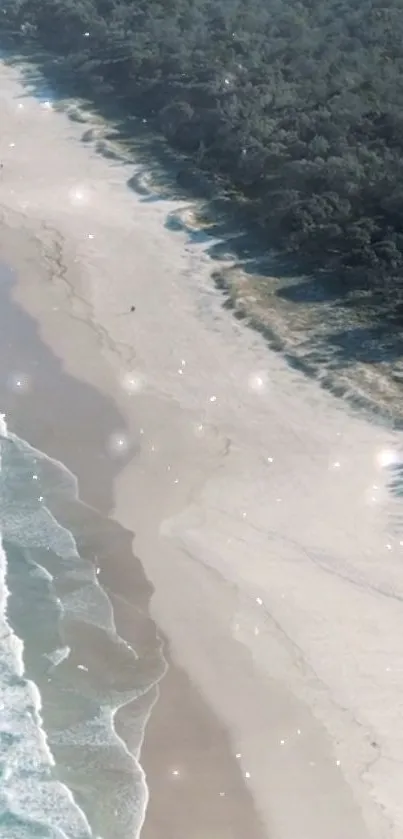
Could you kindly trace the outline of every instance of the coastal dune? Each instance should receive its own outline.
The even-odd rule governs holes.
[[[269,839],[400,839],[403,835],[403,811],[401,803],[403,745],[401,641],[403,634],[401,558],[403,540],[399,502],[391,490],[391,469],[399,466],[403,452],[400,434],[351,413],[348,407],[287,366],[283,359],[268,350],[262,339],[230,316],[211,280],[212,266],[204,244],[194,244],[184,231],[172,232],[166,220],[183,205],[167,200],[148,201],[126,186],[137,165],[106,159],[81,138],[92,123],[81,124],[27,92],[20,70],[0,66],[1,130],[0,235],[2,259],[16,271],[15,301],[37,321],[41,338],[61,360],[66,372],[99,389],[115,401],[126,422],[105,440],[103,456],[117,459],[126,454],[114,486],[114,518],[135,533],[135,550],[154,589],[152,615],[168,640],[172,659],[181,667],[228,734],[235,759]],[[153,740],[153,756],[147,756],[147,733],[143,750],[153,807],[153,776],[156,772],[158,743]],[[203,839],[195,823],[190,839]]]

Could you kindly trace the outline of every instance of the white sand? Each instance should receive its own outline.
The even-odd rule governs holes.
[[[171,641],[174,654],[229,729],[232,742],[271,839],[349,839],[403,837],[403,586],[400,508],[388,495],[381,453],[400,450],[401,438],[350,415],[346,407],[290,369],[255,336],[224,311],[210,278],[212,265],[202,247],[190,244],[185,234],[169,232],[163,225],[175,205],[165,201],[145,202],[125,185],[136,167],[107,162],[79,140],[85,128],[26,95],[15,71],[3,66],[0,71],[1,143],[0,205],[3,217],[2,253],[22,269],[17,298],[40,322],[42,336],[63,359],[66,369],[110,393],[118,402],[129,426],[125,439],[141,448],[138,456],[123,469],[116,483],[116,517],[137,532],[135,549],[156,589],[153,613]],[[48,275],[24,251],[23,226],[35,239]],[[117,457],[118,429],[109,454]]]

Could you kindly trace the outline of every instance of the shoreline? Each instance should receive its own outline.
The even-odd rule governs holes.
[[[175,208],[168,201],[146,206],[126,190],[128,167],[109,164],[78,143],[81,128],[29,98],[19,101],[18,73],[2,68],[2,98],[8,126],[3,143],[14,142],[2,183],[2,253],[19,272],[16,300],[38,321],[41,337],[62,360],[65,370],[110,396],[123,414],[128,429],[118,439],[137,453],[115,477],[114,515],[121,524],[136,533],[137,550],[155,590],[151,612],[170,642],[173,658],[186,672],[227,730],[271,839],[289,839],[303,823],[308,837],[399,837],[399,804],[388,777],[388,761],[398,750],[396,717],[381,718],[386,694],[392,705],[400,690],[398,668],[399,605],[383,601],[376,588],[383,573],[394,591],[399,587],[399,557],[385,553],[386,499],[374,508],[365,495],[375,480],[386,494],[387,478],[378,465],[378,454],[400,446],[399,436],[350,415],[345,407],[269,353],[263,342],[222,310],[220,297],[210,285],[211,265],[206,253],[166,230],[163,219]],[[388,566],[376,564],[379,552],[388,556]],[[378,657],[366,655],[378,638]],[[387,678],[385,665],[393,667],[394,683]],[[136,315],[129,317],[130,304],[136,303]]]
[[[140,766],[152,795],[141,831],[141,839],[160,839],[161,835],[183,839],[190,836],[197,816],[197,831],[217,830],[227,839],[242,839],[246,835],[256,839],[263,839],[263,833],[237,763],[231,752],[226,733],[182,670],[172,662],[168,644],[147,612],[152,590],[139,561],[132,551],[133,534],[107,518],[112,475],[116,468],[114,460],[103,456],[102,436],[113,430],[118,414],[110,401],[62,371],[60,361],[39,341],[34,321],[12,303],[10,298],[16,279],[1,281],[1,405],[9,419],[10,431],[18,433],[54,464],[70,469],[75,466],[79,492],[84,485],[85,494],[70,502],[64,498],[54,499],[51,508],[58,521],[74,535],[80,554],[88,559],[95,557],[100,572],[98,580],[112,603],[118,635],[136,650],[147,680],[155,670],[156,679],[151,688],[152,704],[148,710],[150,691],[120,707],[114,713],[114,732],[131,754],[141,753]],[[92,670],[91,648],[82,635],[78,649],[70,648],[70,668],[73,676],[76,663],[84,659]],[[103,654],[106,682],[127,678],[105,650]],[[12,384],[14,369],[24,373],[27,388],[21,393]],[[88,438],[84,450],[81,442],[103,416],[101,433],[98,439]],[[139,741],[143,699],[148,717]],[[167,670],[161,678],[159,652],[162,648]],[[182,781],[175,774],[183,764],[188,774]],[[42,701],[50,689],[45,680],[40,692]],[[98,483],[102,484],[106,499],[100,503]],[[64,406],[70,405],[70,417],[66,420]],[[45,700],[42,711],[47,721],[47,704]],[[49,433],[49,416],[55,431]],[[200,796],[200,786],[204,787],[204,796]],[[109,784],[116,781],[112,772]]]

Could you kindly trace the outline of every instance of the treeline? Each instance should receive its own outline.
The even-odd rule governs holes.
[[[110,93],[124,101],[127,109],[148,118],[175,147],[194,157],[198,166],[220,176],[249,203],[250,210],[267,237],[267,243],[297,252],[322,268],[335,269],[350,289],[369,288],[398,304],[403,298],[403,8],[400,0],[335,0],[140,0],[3,0],[0,27],[23,39],[32,38],[54,52],[65,67],[75,71],[99,93]]]

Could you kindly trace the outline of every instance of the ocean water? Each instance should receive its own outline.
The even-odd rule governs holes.
[[[9,431],[3,416],[0,421],[0,839],[135,839],[140,833],[149,796],[139,757],[145,726],[156,698],[158,680],[164,672],[163,656],[157,643],[145,663],[137,650],[118,635],[111,601],[99,582],[97,564],[79,553],[74,535],[56,519],[51,501],[78,503],[77,479],[61,464],[51,460]],[[119,736],[115,722],[119,708],[128,737]]]

